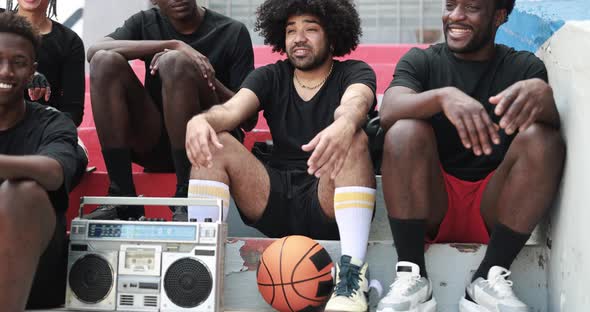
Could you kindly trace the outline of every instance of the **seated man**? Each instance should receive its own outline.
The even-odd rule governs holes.
[[[414,49],[407,53],[398,64],[390,88],[386,93],[380,114],[382,127],[386,130],[382,172],[384,194],[398,257],[397,277],[386,297],[381,300],[377,311],[435,311],[436,304],[425,266],[424,251],[425,237],[428,242],[464,242],[488,244],[486,254],[460,302],[459,311],[527,311],[527,307],[515,296],[508,278],[510,266],[551,204],[556,194],[563,168],[565,148],[559,129],[560,122],[544,64],[531,53],[516,51],[506,46],[494,43],[497,29],[506,21],[515,1],[448,0],[442,17],[446,42],[432,46],[426,50]]]
[[[67,246],[65,236],[66,232],[65,211],[68,206],[68,192],[79,161],[76,155],[76,128],[70,119],[56,110],[24,99],[24,90],[36,71],[35,52],[41,42],[39,36],[25,19],[13,14],[0,14],[0,264],[0,300],[3,311],[22,311],[26,308],[49,308],[63,304],[65,296],[66,264]]]
[[[109,196],[137,196],[130,169],[132,161],[144,166],[146,170],[154,172],[175,172],[177,177],[176,197],[186,197],[190,167],[185,148],[186,124],[192,116],[230,98],[253,67],[253,48],[248,31],[243,24],[210,10],[198,6],[194,0],[151,0],[159,7],[137,13],[128,19],[123,26],[89,49],[88,58],[90,65],[91,95],[94,117],[105,163],[110,179]],[[103,206],[86,216],[93,219],[137,218],[143,215],[143,207]],[[139,81],[128,62],[134,59],[143,59],[146,68],[145,87]],[[175,207],[174,220],[186,220],[186,207]]]
[[[370,109],[374,108],[376,77],[369,65],[359,61],[335,61],[333,57],[346,55],[356,48],[361,33],[359,15],[349,0],[310,1],[306,0],[267,0],[259,7],[256,27],[275,51],[287,53],[288,59],[257,69],[247,77],[240,90],[231,100],[191,119],[187,126],[187,153],[193,166],[188,196],[219,198],[228,203],[231,193],[245,223],[256,228],[269,237],[281,237],[294,234],[304,235],[319,239],[341,239],[341,258],[337,266],[337,284],[325,311],[367,311],[366,295],[368,291],[367,266],[365,259],[369,231],[375,203],[375,182],[365,134],[362,129]],[[268,163],[262,163],[227,132],[261,109],[263,109],[273,138],[274,146]],[[190,207],[191,211],[201,209],[202,216],[216,219],[217,211],[205,211],[207,207]]]

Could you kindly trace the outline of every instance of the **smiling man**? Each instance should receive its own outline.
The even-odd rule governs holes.
[[[391,86],[386,92],[380,113],[382,126],[386,131],[382,170],[384,194],[398,257],[397,276],[388,295],[381,300],[377,311],[435,311],[436,304],[425,266],[424,251],[425,240],[432,243],[459,242],[489,244],[485,256],[459,304],[460,312],[529,311],[513,292],[509,268],[556,195],[563,168],[565,149],[559,128],[560,122],[544,64],[531,53],[517,51],[494,42],[497,30],[507,19],[514,6],[514,0],[448,0],[442,19],[446,42],[432,46],[426,50],[414,49],[407,53],[398,64]]]
[[[359,16],[352,2],[348,0],[267,0],[258,9],[257,28],[275,51],[287,53],[288,59],[257,69],[248,76],[240,90],[231,100],[191,119],[187,127],[187,152],[193,165],[189,195],[219,198],[227,202],[232,194],[244,223],[256,228],[269,237],[280,237],[297,234],[319,239],[340,239],[342,256],[337,266],[336,286],[325,311],[367,311],[368,276],[365,258],[370,225],[375,203],[375,182],[365,134],[361,128],[367,119],[367,114],[375,105],[375,74],[367,64],[359,61],[335,61],[334,57],[346,55],[356,48],[361,33]],[[259,110],[263,110],[272,135],[274,146],[268,161],[262,163],[226,132]],[[216,218],[216,211],[207,211],[205,207],[193,207],[206,217]]]
[[[176,197],[186,197],[190,167],[185,148],[186,124],[191,117],[232,97],[248,73],[254,69],[253,51],[249,33],[243,24],[213,11],[197,5],[196,0],[151,0],[158,7],[140,12],[131,17],[119,28],[89,49],[91,92],[93,114],[110,182],[108,194],[112,196],[137,196],[131,172],[131,162],[139,163],[149,172],[175,172],[177,178]],[[139,218],[144,212],[142,207],[102,206],[86,217],[94,219]],[[144,87],[127,61],[141,58],[145,62],[146,74]],[[173,220],[186,221],[186,207],[171,207],[174,211]],[[241,129],[234,129],[234,135],[242,136]]]
[[[77,136],[74,123],[67,117],[53,108],[24,100],[24,91],[36,69],[35,52],[41,42],[39,36],[25,19],[14,14],[2,13],[0,17],[0,300],[3,311],[23,311],[26,304],[28,308],[50,308],[63,304],[65,296],[66,262],[67,246],[65,236],[66,232],[65,211],[68,206],[68,193],[79,161],[76,156]]]

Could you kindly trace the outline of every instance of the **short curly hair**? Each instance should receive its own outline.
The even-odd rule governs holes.
[[[26,18],[22,17],[10,12],[6,12],[4,13],[0,13],[0,33],[10,33],[18,35],[30,41],[33,47],[33,52],[36,53],[40,46],[41,42],[41,38],[37,30],[33,28]]]
[[[496,9],[498,10],[502,9],[506,9],[507,13],[506,16],[506,20],[508,20],[508,16],[510,15],[514,8],[516,0],[496,0]]]
[[[255,31],[259,31],[262,37],[264,37],[264,43],[272,46],[274,52],[278,52],[282,53],[286,52],[285,41],[286,24],[289,17],[296,15],[310,14],[316,16],[320,19],[320,24],[326,32],[329,43],[333,48],[332,54],[337,57],[346,55],[355,50],[359,43],[362,32],[360,19],[358,13],[352,0],[267,0],[257,8],[257,20],[255,24]]]

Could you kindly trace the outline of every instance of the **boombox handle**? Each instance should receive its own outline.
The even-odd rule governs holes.
[[[79,218],[82,218],[84,213],[82,208],[86,205],[125,205],[164,206],[218,206],[219,215],[218,222],[222,222],[223,218],[223,202],[221,199],[199,198],[195,197],[187,198],[177,198],[155,197],[81,197],[80,201]]]

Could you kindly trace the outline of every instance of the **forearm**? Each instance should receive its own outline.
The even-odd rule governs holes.
[[[386,94],[380,109],[380,119],[381,127],[386,131],[397,121],[401,119],[427,119],[442,111],[442,105],[445,89],[436,89],[418,93],[398,93],[394,92],[390,89]]]
[[[559,115],[554,98],[552,88],[547,84],[544,92],[544,96],[542,98],[543,103],[543,108],[537,119],[538,122],[548,125],[555,128],[560,128],[560,119]]]
[[[45,189],[49,191],[54,191],[60,188],[64,181],[63,170],[59,162],[51,158],[44,156],[12,156],[0,155],[0,180],[27,179],[33,180],[40,184]]]
[[[364,126],[367,120],[367,115],[372,105],[375,96],[371,93],[355,92],[347,92],[343,97],[340,106],[335,111],[334,116],[334,120],[337,121],[344,119],[349,123],[354,126],[355,129],[359,129]]]
[[[232,113],[223,105],[215,105],[207,111],[199,115],[207,121],[215,131],[217,133],[225,131],[230,131],[238,127],[242,121],[239,117]]]
[[[133,40],[105,40],[97,43],[90,47],[88,51],[88,61],[90,62],[92,58],[97,51],[103,50],[116,52],[120,54],[128,60],[138,59],[145,56],[152,55],[167,49],[174,49],[178,48],[179,43],[175,40],[156,41],[148,40],[143,40],[139,41]]]

